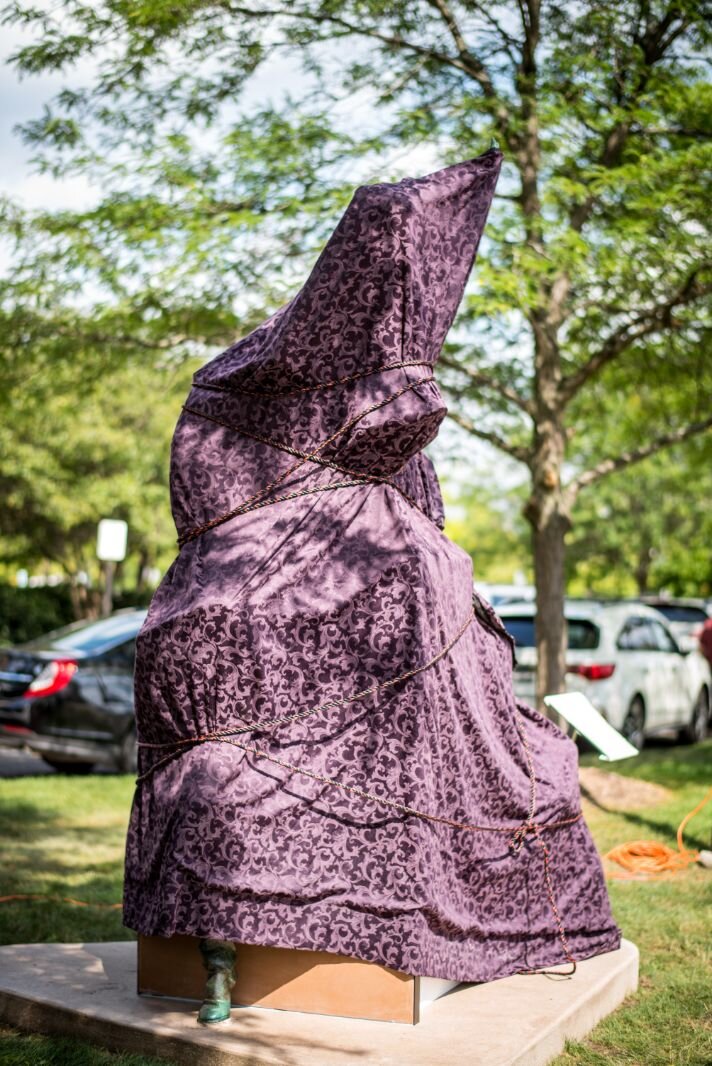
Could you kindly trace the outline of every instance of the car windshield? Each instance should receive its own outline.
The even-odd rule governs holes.
[[[108,646],[130,639],[136,635],[146,615],[146,611],[137,611],[91,622],[79,622],[57,630],[24,645],[28,649],[34,648],[46,650],[75,652],[84,655],[91,655]]]
[[[580,619],[568,619],[568,650],[584,650],[597,648],[599,644],[600,634],[598,627],[588,620]],[[534,617],[517,617],[501,615],[503,621],[506,628],[513,637],[517,646],[522,647],[535,647]]]
[[[655,604],[656,609],[670,622],[699,624],[704,623],[708,617],[706,613],[702,608],[686,605],[662,604]]]

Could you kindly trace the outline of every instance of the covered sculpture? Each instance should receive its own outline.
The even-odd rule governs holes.
[[[612,920],[600,863],[581,815],[575,746],[553,724],[515,698],[512,687],[513,645],[493,610],[473,594],[471,560],[444,536],[442,502],[434,469],[422,450],[435,436],[446,410],[432,373],[470,272],[497,182],[503,155],[494,150],[420,179],[359,187],[301,291],[266,322],[198,372],[174,434],[170,493],[181,549],[152,602],[137,643],[136,704],[140,765],[127,846],[124,922],[144,934],[186,934],[238,942],[328,951],[373,961],[413,974],[479,982],[616,949],[620,934]]]

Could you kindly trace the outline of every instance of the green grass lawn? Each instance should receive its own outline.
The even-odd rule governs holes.
[[[640,946],[642,978],[638,992],[581,1043],[570,1043],[554,1066],[596,1066],[613,1063],[629,1066],[710,1066],[712,1057],[712,873],[694,865],[670,881],[653,883],[611,882],[610,889],[615,914],[625,936]],[[105,903],[120,901],[124,837],[133,788],[132,778],[106,775],[74,778],[52,775],[0,780],[0,894],[39,893]],[[667,800],[649,809],[616,814],[587,803],[586,814],[600,851],[634,838],[654,839],[674,846],[676,827],[712,783],[712,742],[694,747],[658,745],[634,760],[614,765],[617,773],[662,785],[671,792]],[[21,902],[0,904],[0,943],[55,942],[131,939],[133,935],[121,925],[121,911],[43,902]],[[0,1035],[0,1066],[156,1066],[156,1060],[130,1055],[114,1055],[73,1041],[30,1036],[2,1028]],[[711,848],[712,803],[690,825],[685,839],[689,847]],[[587,755],[581,763],[606,767]]]
[[[134,786],[132,777],[106,774],[77,777],[51,775],[0,780],[0,895],[34,893],[75,898],[93,902],[113,903],[121,900],[125,833]],[[48,902],[19,902],[0,905],[0,943],[61,942],[131,939],[133,935],[121,925],[121,911]]]
[[[669,880],[654,882],[608,882],[614,913],[625,937],[638,945],[641,956],[640,991],[597,1027],[586,1041],[568,1044],[566,1053],[556,1060],[556,1066],[601,1066],[610,1062],[627,1066],[709,1066],[712,1062],[712,872],[695,865]],[[712,783],[712,740],[696,747],[662,746],[646,751],[636,759],[615,764],[615,773],[661,785],[670,790],[670,800],[647,810],[619,814],[607,813],[587,803],[586,816],[601,854],[620,843],[634,839],[656,840],[674,847],[677,828],[685,814],[696,806]],[[712,802],[688,825],[684,843],[689,847],[711,849]],[[594,757],[585,757],[581,764],[606,767]]]

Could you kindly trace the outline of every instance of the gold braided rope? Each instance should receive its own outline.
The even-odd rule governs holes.
[[[265,444],[274,449],[296,457],[302,458],[315,465],[353,476],[360,483],[384,484],[396,489],[406,501],[418,510],[422,510],[415,500],[397,486],[387,477],[362,470],[358,470],[292,446],[284,442],[250,431],[244,427],[184,404],[182,410],[230,430],[257,442]],[[278,502],[272,498],[265,503]],[[401,472],[403,466],[396,473]]]
[[[364,471],[360,471],[293,447],[283,442],[253,432],[243,427],[185,404],[182,409],[187,413],[221,426],[257,442],[265,444],[274,449],[305,460],[312,464],[353,476],[354,481],[333,483],[301,490],[297,493],[281,496],[271,497],[253,504],[241,504],[232,510],[221,515],[215,521],[216,525],[248,512],[293,498],[345,487],[353,487],[374,484],[382,484],[394,489],[412,506],[423,513],[422,509],[412,497],[387,477]],[[191,530],[177,538],[179,545],[196,538],[203,529],[199,526],[198,530]],[[254,496],[269,492],[272,486],[269,485]],[[287,476],[298,467],[285,472]]]
[[[483,832],[510,835],[510,845],[515,852],[520,851],[523,837],[530,833],[536,834],[537,831],[557,829],[577,822],[582,816],[580,812],[569,818],[543,824],[537,824],[529,820],[521,824],[506,826],[494,826],[462,822],[439,815],[435,815],[425,812],[406,804],[371,793],[356,786],[346,784],[334,778],[318,774],[298,765],[282,760],[259,748],[244,744],[228,737],[211,738],[232,745],[284,768],[315,780],[407,814],[431,822],[443,824],[456,829],[473,832]]]
[[[253,505],[308,462],[316,460],[323,450],[367,416],[387,405],[418,386],[435,381],[432,375],[409,383],[383,399],[375,402],[342,425],[311,452],[302,455],[296,463],[286,469],[270,483],[257,491],[236,507],[194,528],[179,536],[178,543],[181,547],[186,543],[246,512],[246,509],[254,510]],[[364,479],[382,481],[395,489],[410,502],[414,502],[395,485],[386,479],[364,474]],[[196,409],[184,405],[183,409],[187,412],[214,422],[221,421]],[[259,506],[266,506],[275,501],[265,500]],[[235,426],[228,426],[238,432],[243,432],[242,428]],[[273,441],[264,441],[278,447]]]
[[[392,370],[421,366],[432,366],[427,360],[398,361],[371,370],[363,371],[327,382],[322,382],[281,390],[252,390],[234,385],[230,386],[193,381],[193,387],[214,391],[218,391],[238,395],[244,395],[262,398],[266,397],[275,398],[286,397],[330,388]]]
[[[546,890],[566,960],[573,966],[569,974],[575,973],[576,963],[569,947],[554,892],[550,869],[550,853],[541,833],[569,826],[579,821],[583,815],[580,811],[571,817],[543,824],[535,822],[537,795],[536,776],[527,737],[519,722],[521,713],[517,707],[516,729],[525,753],[530,786],[529,810],[526,821],[513,826],[493,826],[464,822],[433,814],[315,772],[277,757],[261,748],[238,741],[235,737],[246,732],[272,730],[282,725],[304,719],[318,712],[351,704],[415,676],[432,667],[449,653],[473,622],[476,614],[473,610],[455,635],[427,662],[361,691],[294,714],[265,721],[248,722],[237,730],[221,731],[161,743],[139,742],[140,747],[155,750],[173,749],[137,778],[137,783],[141,783],[178,755],[204,743],[225,743],[287,770],[407,815],[462,831],[491,833],[509,836],[509,847],[518,854],[527,835],[532,834],[542,852]],[[547,973],[551,971],[524,970],[520,973]]]
[[[165,749],[208,740],[216,740],[254,731],[260,732],[304,719],[312,715],[339,707],[343,707],[393,686],[429,669],[448,654],[474,620],[475,614],[473,610],[453,638],[428,661],[403,673],[345,697],[330,700],[325,703],[303,711],[265,721],[243,719],[246,724],[237,730],[217,731],[193,737],[182,738],[160,743],[140,742],[139,746],[151,749]]]
[[[139,741],[139,746],[149,749],[175,748],[168,755],[161,758],[137,778],[137,784],[143,783],[155,771],[179,755],[203,743],[225,743],[287,770],[404,814],[462,831],[509,835],[509,847],[517,855],[521,850],[526,836],[532,834],[542,853],[545,889],[564,956],[571,967],[570,971],[525,969],[517,972],[525,975],[544,974],[571,976],[576,972],[577,964],[569,946],[562,918],[557,903],[551,875],[549,849],[541,833],[571,826],[582,819],[581,811],[568,818],[542,824],[535,821],[537,798],[537,782],[531,751],[525,731],[521,724],[521,710],[516,708],[515,726],[525,754],[530,790],[528,816],[524,822],[513,826],[494,826],[462,822],[439,815],[435,815],[310,770],[302,766],[280,759],[261,748],[239,742],[233,737],[249,730],[258,731],[273,728],[290,721],[298,720],[333,706],[344,706],[425,671],[447,655],[470,626],[475,617],[474,610],[454,637],[428,662],[365,690],[306,711],[260,723],[250,723],[239,730],[210,733],[159,744]]]

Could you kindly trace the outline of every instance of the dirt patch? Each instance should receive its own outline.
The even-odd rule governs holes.
[[[598,806],[613,810],[632,810],[650,807],[663,802],[671,797],[670,791],[661,786],[648,782],[627,778],[614,772],[606,771],[593,767],[579,769],[579,778],[582,796]]]

